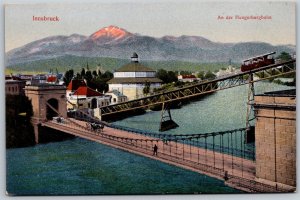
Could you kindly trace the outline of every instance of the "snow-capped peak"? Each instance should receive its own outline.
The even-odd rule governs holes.
[[[111,26],[113,25],[106,27],[105,27],[92,34],[90,37],[91,39],[96,40],[99,38],[104,37],[114,39],[119,39],[124,37],[128,35],[130,35],[130,33],[123,29],[116,26]]]

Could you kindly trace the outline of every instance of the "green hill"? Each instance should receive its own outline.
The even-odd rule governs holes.
[[[91,70],[101,67],[103,70],[107,70],[112,71],[131,61],[124,59],[96,57],[86,57],[72,56],[68,56],[58,57],[57,58],[42,60],[34,61],[15,65],[7,66],[7,71],[16,73],[17,72],[46,72],[50,71],[50,69],[54,70],[57,68],[59,72],[64,72],[69,69],[73,69],[75,72],[79,72],[82,68],[88,65]],[[224,67],[227,67],[228,63],[198,63],[179,61],[141,61],[141,63],[154,69],[164,69],[168,71],[189,71],[193,72],[198,71],[214,71]]]

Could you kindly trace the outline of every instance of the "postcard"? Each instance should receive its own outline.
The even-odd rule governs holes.
[[[5,4],[5,85],[6,113],[6,191],[9,196],[94,195],[215,194],[274,193],[295,193],[296,186],[296,3],[288,1],[213,1],[175,1],[140,1],[28,4]]]

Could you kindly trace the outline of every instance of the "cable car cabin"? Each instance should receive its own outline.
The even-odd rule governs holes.
[[[275,61],[273,57],[273,53],[274,54],[277,52],[273,52],[259,56],[254,57],[243,61],[243,64],[241,66],[241,71],[243,72],[252,70],[258,68],[270,65],[275,63]]]

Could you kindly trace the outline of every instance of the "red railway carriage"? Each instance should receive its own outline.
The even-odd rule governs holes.
[[[265,66],[270,65],[275,63],[275,61],[273,57],[273,54],[277,53],[276,52],[272,52],[270,53],[254,57],[244,60],[242,65],[241,66],[241,71],[243,72],[248,71]]]

